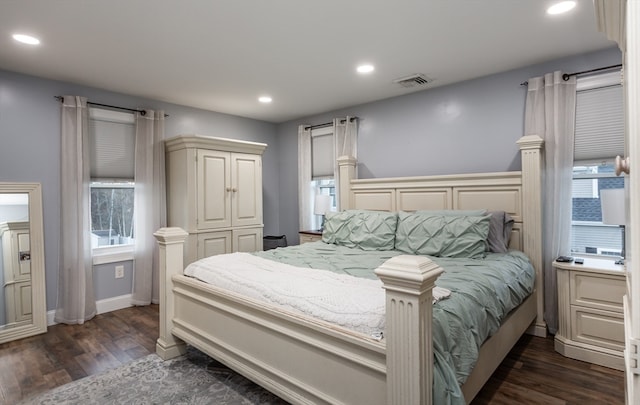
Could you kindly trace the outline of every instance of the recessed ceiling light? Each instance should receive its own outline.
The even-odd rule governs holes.
[[[551,6],[547,9],[547,13],[551,15],[560,14],[567,12],[573,9],[576,5],[576,1],[562,1]]]
[[[272,98],[268,96],[262,96],[257,100],[262,103],[270,103],[272,102]]]
[[[14,40],[18,41],[19,42],[31,45],[38,45],[40,42],[40,40],[32,36],[21,34],[14,34],[13,36]]]
[[[369,64],[365,64],[357,67],[357,72],[360,73],[370,73],[374,71],[374,66]]]

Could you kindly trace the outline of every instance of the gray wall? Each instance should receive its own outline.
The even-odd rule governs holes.
[[[53,97],[66,94],[86,96],[90,101],[132,108],[164,109],[168,115],[165,126],[165,137],[186,133],[196,133],[204,135],[263,142],[269,145],[263,157],[264,177],[264,212],[265,234],[275,234],[279,233],[278,180],[278,150],[275,124],[124,95],[70,83],[48,80],[0,70],[0,181],[29,182],[38,182],[42,184],[43,195],[47,310],[56,308],[59,249],[58,239],[60,223],[59,219],[60,205],[60,103]],[[131,264],[125,266],[125,279],[114,280],[114,266],[122,263],[95,266],[94,274],[97,298],[102,299],[131,293]]]
[[[529,78],[557,70],[572,72],[587,70],[621,63],[621,54],[616,47],[602,51],[560,59],[554,61],[441,87],[325,113],[281,124],[277,126],[280,184],[280,232],[286,234],[289,241],[295,243],[298,239],[297,174],[297,128],[299,124],[318,124],[331,121],[333,117],[351,115],[360,117],[358,145],[359,178],[427,175],[520,170],[520,160],[516,142],[523,134],[526,87],[519,85]]]
[[[129,294],[132,292],[133,274],[133,260],[113,263],[103,264],[94,266],[94,276],[93,281],[95,297],[97,301]],[[124,278],[115,279],[115,267],[120,265],[124,266]]]

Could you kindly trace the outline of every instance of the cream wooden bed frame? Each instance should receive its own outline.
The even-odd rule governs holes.
[[[162,228],[155,234],[160,246],[160,335],[157,342],[157,353],[165,360],[185,353],[185,342],[199,349],[291,403],[322,404],[431,404],[433,363],[431,324],[431,290],[442,269],[425,257],[399,256],[389,260],[375,271],[385,286],[387,301],[385,338],[380,341],[324,322],[286,311],[216,288],[183,275],[183,243],[187,234],[179,228]],[[339,158],[341,170],[340,199],[343,208],[390,210],[438,209],[442,208],[465,209],[483,208],[508,211],[516,220],[511,246],[522,249],[530,258],[537,272],[535,293],[509,315],[500,330],[483,345],[477,365],[463,387],[464,397],[469,403],[522,334],[529,328],[529,332],[541,336],[547,335],[543,315],[541,232],[541,159],[542,139],[528,135],[519,140],[522,159],[522,172],[515,172],[388,179],[354,180],[355,159]]]

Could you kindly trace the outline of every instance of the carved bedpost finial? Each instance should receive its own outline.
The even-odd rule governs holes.
[[[540,136],[536,135],[527,135],[520,138],[517,142],[521,151],[528,149],[534,149],[541,150],[544,144],[544,140]]]
[[[184,242],[189,233],[178,227],[165,227],[160,229],[154,233],[154,236],[160,245],[165,245]]]

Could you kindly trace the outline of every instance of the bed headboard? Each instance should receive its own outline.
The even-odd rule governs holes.
[[[543,140],[537,136],[524,136],[518,142],[521,152],[522,170],[510,172],[391,178],[369,179],[355,179],[356,160],[350,157],[340,157],[338,161],[340,172],[339,197],[341,209],[361,209],[385,211],[439,210],[444,209],[469,210],[483,209],[506,211],[515,221],[510,241],[510,248],[520,250],[528,255],[537,273],[536,288],[539,295],[537,327],[547,329],[542,319],[543,290],[542,253],[541,163]]]
[[[515,220],[510,248],[521,250],[523,245],[522,236],[522,193],[521,172],[508,172],[473,175],[453,175],[401,178],[352,180],[351,185],[349,203],[349,208],[385,211],[441,210],[445,209],[464,210],[484,209],[505,211]]]

